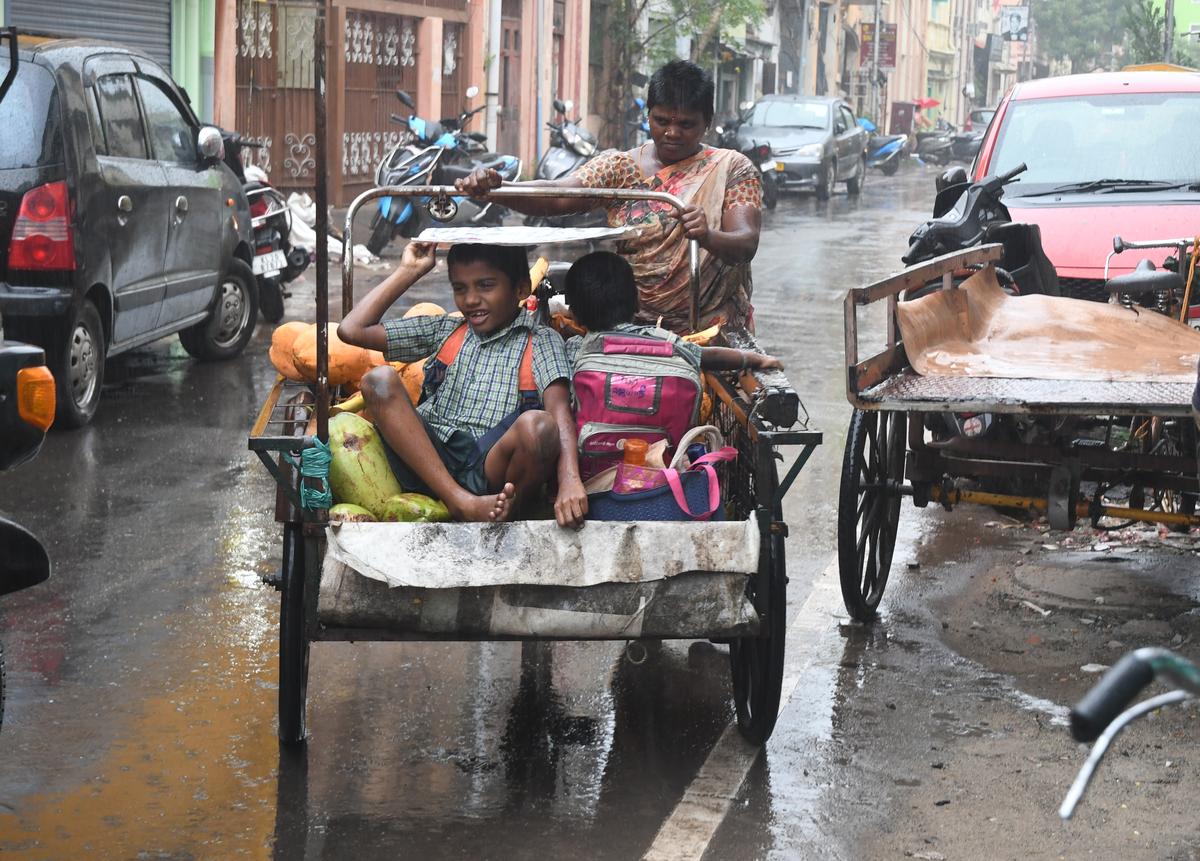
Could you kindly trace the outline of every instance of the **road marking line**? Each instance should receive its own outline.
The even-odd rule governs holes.
[[[735,720],[724,731],[673,811],[661,827],[650,847],[643,856],[643,861],[699,861],[728,813],[749,771],[763,750],[752,746],[741,737]],[[835,609],[841,602],[836,555],[826,569],[814,582],[811,592],[787,631],[785,660],[779,714],[783,714],[790,702],[802,676],[813,664],[816,657],[815,638],[827,630]]]

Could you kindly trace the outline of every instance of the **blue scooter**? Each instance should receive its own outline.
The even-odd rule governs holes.
[[[391,121],[406,125],[410,133],[410,139],[399,144],[385,155],[376,172],[376,187],[407,185],[453,185],[456,180],[480,168],[496,169],[506,181],[514,181],[520,177],[521,161],[517,157],[486,152],[486,135],[464,131],[470,118],[484,108],[480,107],[440,121],[428,121],[411,113],[408,117],[391,114]],[[428,208],[430,198],[380,198],[366,246],[372,254],[378,255],[397,233],[412,239],[433,222],[445,226],[482,225],[500,225],[508,210],[494,202],[464,197],[452,197],[446,212],[431,213]],[[397,98],[412,111],[415,105],[408,93],[397,90]],[[479,93],[475,86],[466,91],[467,98],[472,98]]]
[[[870,134],[866,162],[867,166],[879,169],[884,175],[893,176],[898,170],[905,150],[908,143],[908,136],[904,134],[890,135],[878,135],[876,126],[870,121],[864,118],[859,118],[857,123]]]

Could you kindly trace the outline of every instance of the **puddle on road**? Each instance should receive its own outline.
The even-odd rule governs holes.
[[[100,711],[91,719],[109,722],[96,738],[104,747],[87,766],[65,765],[87,774],[68,791],[24,796],[8,816],[0,816],[0,846],[6,858],[154,857],[268,857],[276,820],[277,773],[274,683],[277,657],[272,595],[264,595],[255,560],[270,560],[279,550],[272,545],[273,531],[262,524],[262,514],[234,504],[225,512],[216,566],[195,576],[232,572],[225,589],[188,613],[188,618],[174,625],[180,633],[148,666],[129,668],[133,675],[122,711]],[[84,720],[68,741],[69,748],[86,751],[91,728]],[[162,690],[145,690],[146,681],[165,680]],[[68,692],[56,688],[60,704]]]

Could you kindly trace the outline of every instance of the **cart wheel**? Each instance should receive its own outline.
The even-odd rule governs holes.
[[[850,615],[861,623],[873,620],[887,582],[896,536],[904,474],[907,417],[904,413],[856,410],[851,420],[843,463],[838,512],[838,557],[843,600]]]
[[[285,524],[281,588],[278,736],[281,743],[291,746],[301,744],[306,738],[306,697],[309,651],[305,622],[305,542],[300,524]]]
[[[778,715],[783,675],[786,629],[786,572],[785,543],[783,535],[771,533],[766,544],[770,574],[765,617],[766,633],[762,636],[731,639],[730,646],[732,685],[739,730],[745,739],[755,745],[763,745],[772,734]],[[755,592],[756,578],[751,578],[747,593],[757,608],[762,604]],[[771,494],[777,490],[777,478],[772,461],[768,473]],[[783,520],[781,507],[772,512],[773,520]]]

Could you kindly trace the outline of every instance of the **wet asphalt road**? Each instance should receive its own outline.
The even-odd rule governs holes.
[[[224,364],[198,365],[171,339],[113,362],[96,422],[80,432],[51,434],[38,460],[0,478],[0,506],[46,539],[56,568],[48,584],[4,598],[0,612],[10,693],[0,745],[0,850],[6,858],[393,858],[401,849],[415,857],[640,857],[731,719],[727,655],[706,643],[670,643],[635,667],[616,644],[315,644],[312,651],[307,752],[283,756],[275,741],[278,595],[260,582],[279,565],[280,536],[272,517],[273,482],[246,450],[247,429],[275,374],[265,359],[271,326],[261,325],[244,358]],[[766,219],[754,270],[758,331],[765,348],[780,355],[825,442],[785,501],[793,613],[832,558],[840,452],[849,411],[844,399],[842,301],[845,291],[896,270],[906,236],[931,205],[934,171],[916,166],[891,180],[873,174],[860,201],[787,195]],[[817,789],[794,763],[814,750],[812,710],[829,709],[835,678],[800,688],[707,857],[793,857],[805,847]],[[311,318],[311,283],[306,281],[289,301],[289,318]],[[412,299],[449,299],[443,285],[413,290]],[[860,325],[883,336],[882,319]]]

